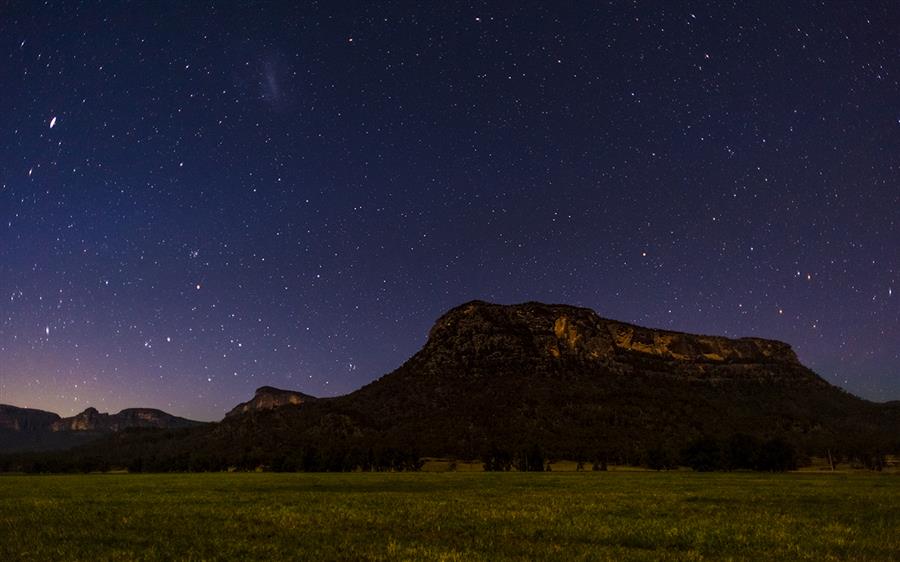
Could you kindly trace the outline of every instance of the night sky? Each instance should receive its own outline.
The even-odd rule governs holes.
[[[509,304],[532,300],[588,306],[607,318],[682,331],[780,339],[792,344],[803,362],[831,382],[870,400],[900,400],[900,4],[847,2],[687,3],[660,1],[556,6],[554,2],[466,3],[347,3],[65,2],[41,4],[24,0],[0,8],[0,402],[72,414],[92,405],[105,412],[142,405],[201,420],[217,419],[264,384],[325,396],[347,393],[396,368],[423,345],[433,321],[449,308],[474,298]]]

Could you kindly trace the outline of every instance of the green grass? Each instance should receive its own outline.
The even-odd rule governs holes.
[[[229,559],[389,560],[398,559],[471,560],[891,560],[900,559],[900,476],[853,474],[804,474],[589,473],[227,474],[39,476],[0,476],[0,560],[196,560]]]

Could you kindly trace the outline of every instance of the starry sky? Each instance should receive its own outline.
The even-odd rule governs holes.
[[[900,6],[895,2],[356,2],[36,2],[21,0],[0,8],[0,402],[73,414],[90,405],[107,412],[141,405],[200,420],[213,420],[266,384],[325,397],[347,393],[392,370],[421,347],[434,320],[449,308],[474,298],[509,304],[532,300],[588,306],[605,317],[656,327],[711,334],[767,337],[791,342],[802,361],[829,381],[870,400],[900,400]]]

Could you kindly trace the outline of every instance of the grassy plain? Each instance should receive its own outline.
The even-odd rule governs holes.
[[[485,473],[248,474],[237,473],[152,475],[0,476],[0,560],[338,560],[385,560],[406,559],[457,560],[900,560],[900,476],[867,474],[702,474],[685,472]]]

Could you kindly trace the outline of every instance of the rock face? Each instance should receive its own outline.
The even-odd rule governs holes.
[[[201,423],[174,416],[160,410],[147,408],[133,408],[123,410],[116,414],[100,413],[94,407],[90,407],[75,416],[61,419],[51,424],[50,431],[82,431],[115,432],[130,428],[162,428],[171,429],[193,427]]]
[[[545,355],[555,358],[566,356],[589,360],[614,360],[629,352],[651,358],[685,363],[708,364],[742,363],[799,365],[796,355],[787,343],[757,338],[730,339],[716,336],[705,336],[645,328],[602,318],[590,309],[559,305],[536,303],[508,306],[473,301],[450,311],[440,318],[430,332],[428,347],[448,347],[474,355],[502,349],[504,354]]]
[[[268,386],[264,386],[257,389],[254,396],[250,401],[242,403],[238,405],[226,414],[226,418],[253,411],[268,410],[274,409],[289,404],[297,405],[316,400],[318,398],[295,391],[283,390]]]
[[[174,416],[160,410],[145,408],[126,409],[116,414],[99,413],[95,408],[88,408],[76,416],[62,418],[55,413],[0,404],[0,453],[27,450],[47,450],[68,449],[129,428],[156,428],[171,429],[188,428],[205,424]]]
[[[603,318],[590,309],[561,305],[551,305],[534,302],[507,306],[474,301],[451,310],[438,319],[424,348],[411,359],[402,371],[414,370],[420,373],[442,373],[442,379],[457,377],[467,378],[513,376],[526,373],[592,377],[601,385],[613,375],[643,375],[654,373],[687,381],[696,379],[712,381],[725,379],[766,380],[770,382],[787,377],[792,384],[829,385],[800,364],[794,352],[787,343],[752,337],[733,339],[646,328]],[[446,381],[435,379],[435,383],[440,387]]]
[[[55,422],[61,418],[55,413],[35,409],[21,408],[9,405],[0,404],[0,430],[17,431],[39,431],[46,430]]]
[[[89,407],[82,412],[72,417],[62,418],[50,426],[51,431],[87,431],[105,429],[107,425],[109,414],[100,414],[94,407]]]

